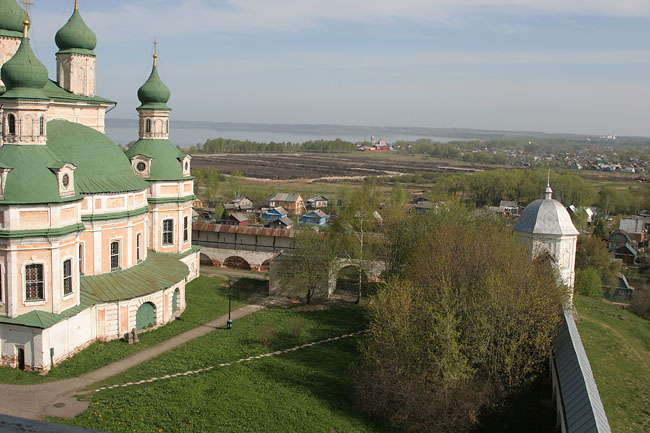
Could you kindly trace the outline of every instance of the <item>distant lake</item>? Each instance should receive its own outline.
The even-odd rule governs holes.
[[[375,127],[334,125],[298,125],[209,122],[170,121],[170,141],[176,145],[183,147],[190,147],[199,143],[203,144],[206,140],[220,137],[261,142],[300,142],[324,139],[330,140],[338,138],[353,142],[368,140],[374,135],[377,141],[382,137],[388,144],[400,140],[415,140],[419,138],[427,138],[441,142],[446,142],[460,138],[439,137],[427,134],[426,128]],[[138,121],[130,119],[106,119],[106,134],[115,142],[123,145],[138,139]]]

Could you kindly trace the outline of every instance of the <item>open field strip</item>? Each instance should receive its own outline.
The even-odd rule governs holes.
[[[242,358],[232,362],[222,363],[218,365],[172,374],[165,375],[160,377],[154,377],[149,379],[141,380],[137,382],[131,382],[98,388],[93,392],[99,392],[104,390],[137,385],[163,380],[169,379],[181,376],[187,376],[191,374],[197,374],[202,372],[209,371],[217,367],[225,367],[242,362],[251,361],[268,357],[281,355],[316,345],[338,340],[352,337],[369,331],[363,330],[326,339],[305,344],[282,350],[280,350],[246,358]]]

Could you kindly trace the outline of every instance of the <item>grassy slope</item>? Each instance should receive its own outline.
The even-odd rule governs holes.
[[[286,354],[222,367],[196,375],[184,376],[163,381],[88,394],[92,404],[89,409],[68,423],[111,432],[156,432],[163,431],[204,432],[208,431],[231,432],[388,432],[380,424],[356,412],[351,401],[348,369],[358,356],[356,338],[351,338],[314,346]],[[310,312],[293,309],[272,308],[235,321],[231,331],[217,330],[111,379],[104,384],[119,383],[219,364],[258,354],[282,349],[365,328],[367,320],[361,307],[350,307]],[[259,328],[273,323],[277,335],[270,348],[265,348],[256,336]],[[286,331],[286,322],[298,318],[305,320],[305,330],[298,339]]]
[[[612,431],[617,433],[646,432],[650,430],[650,322],[628,313],[613,305],[580,296],[576,296],[576,305],[580,318],[578,326],[598,387]]]
[[[220,277],[200,277],[187,285],[186,294],[187,308],[179,318],[153,331],[139,335],[140,343],[135,345],[129,345],[119,340],[92,343],[89,347],[61,363],[45,376],[30,372],[26,372],[6,367],[0,367],[0,383],[28,384],[45,382],[79,376],[130,355],[143,350],[197,326],[227,313],[228,306],[227,287],[227,279]],[[233,302],[233,310],[245,304],[245,300],[248,294],[262,283],[255,280],[245,279],[240,279],[236,284],[234,292],[237,294]]]

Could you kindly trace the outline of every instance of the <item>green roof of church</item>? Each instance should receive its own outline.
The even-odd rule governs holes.
[[[65,155],[66,161],[73,164],[77,167],[74,173],[75,187],[78,193],[92,194],[97,193],[114,193],[143,190],[149,187],[148,183],[134,174],[130,161],[121,149],[105,135],[91,128],[64,120],[54,120],[47,123],[47,145],[55,155]]]
[[[128,269],[94,276],[81,276],[80,281],[80,305],[68,309],[58,314],[41,311],[33,311],[14,318],[0,317],[0,323],[19,325],[43,329],[48,328],[59,322],[75,315],[87,308],[98,303],[129,299],[147,295],[170,287],[182,281],[189,273],[188,267],[174,254],[157,253],[149,251],[146,260],[139,264]]]
[[[174,255],[148,251],[146,260],[135,266],[122,271],[118,271],[94,276],[86,276],[81,278],[81,290],[94,299],[95,303],[128,299],[146,295],[172,286],[183,280],[189,273],[189,268]]]
[[[136,155],[143,155],[152,159],[150,166],[150,176],[147,180],[180,180],[189,178],[183,176],[183,164],[182,159],[187,156],[178,150],[169,140],[163,139],[141,139],[132,144],[125,154],[130,158]]]
[[[138,89],[137,95],[142,105],[137,109],[148,109],[171,110],[166,104],[170,97],[170,91],[160,78],[157,69],[155,64],[147,81]]]
[[[81,53],[94,55],[93,50],[95,49],[97,42],[96,36],[84,22],[78,10],[75,9],[72,15],[65,25],[55,34],[55,42],[60,51],[73,50],[82,50]]]
[[[0,98],[13,99],[17,98],[36,99],[48,99],[43,92],[43,88],[48,80],[47,68],[36,58],[30,46],[29,38],[23,38],[21,43],[15,55],[2,66],[0,75],[5,85],[7,90]]]
[[[5,36],[22,38],[23,22],[25,18],[25,11],[17,4],[15,0],[0,0],[0,36]]]
[[[60,168],[64,163],[51,150],[48,146],[38,145],[23,146],[19,145],[5,145],[0,148],[0,168],[12,169],[7,174],[4,191],[4,199],[0,201],[0,205],[13,204],[28,204],[59,203],[78,200],[82,198],[78,195],[64,198],[60,197],[58,180],[55,173],[52,169]]]
[[[62,88],[53,80],[48,80],[42,91],[45,95],[53,100],[64,101],[76,101],[103,104],[114,104],[115,102],[111,100],[97,96],[88,96],[78,95]]]

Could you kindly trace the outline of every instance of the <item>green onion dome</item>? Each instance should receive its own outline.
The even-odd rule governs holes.
[[[170,91],[161,80],[157,71],[157,67],[154,58],[154,65],[151,74],[147,80],[138,90],[138,98],[142,105],[138,108],[143,109],[148,109],[171,110],[166,104],[170,97]]]
[[[96,36],[88,27],[84,22],[78,10],[76,8],[72,15],[65,25],[56,33],[55,42],[60,51],[71,50],[83,50],[92,51],[96,47],[97,41]]]
[[[33,97],[47,99],[42,91],[48,80],[48,73],[45,67],[35,56],[30,46],[29,38],[23,38],[21,43],[15,55],[1,67],[1,77],[6,87],[7,91],[2,97]]]
[[[17,32],[15,36],[22,37],[23,29],[23,21],[25,18],[25,11],[17,4],[15,0],[0,0],[0,36],[5,31],[9,32]],[[11,37],[15,35],[11,33]]]

